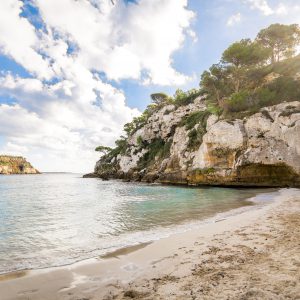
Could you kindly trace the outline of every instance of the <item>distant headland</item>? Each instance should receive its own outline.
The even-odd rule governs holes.
[[[27,162],[25,158],[20,156],[0,155],[0,174],[6,175],[13,174],[40,174],[40,172],[36,169],[28,162]]]

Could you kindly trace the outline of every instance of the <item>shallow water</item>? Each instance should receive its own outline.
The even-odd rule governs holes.
[[[148,242],[170,234],[174,232],[184,231],[194,223],[225,211],[252,204],[246,199],[257,194],[259,190],[253,189],[207,188],[194,188],[126,183],[115,181],[103,181],[93,178],[83,179],[80,174],[44,174],[40,175],[24,175],[0,176],[0,273],[17,270],[48,267],[68,264],[88,258],[95,257],[119,248],[143,242]]]

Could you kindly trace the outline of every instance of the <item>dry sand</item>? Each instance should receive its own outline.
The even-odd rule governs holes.
[[[0,300],[13,299],[27,300],[36,299],[43,300],[68,299],[72,300],[115,299],[300,299],[300,189],[282,189],[276,194],[274,203],[262,207],[258,206],[214,223],[207,224],[182,234],[177,234],[150,244],[132,248],[131,251],[118,251],[104,259],[87,261],[66,267],[44,270],[39,270],[10,274],[0,277]]]

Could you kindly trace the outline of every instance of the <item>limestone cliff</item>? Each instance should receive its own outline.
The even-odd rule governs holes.
[[[32,165],[28,162],[27,162],[25,158],[18,156],[17,156],[0,155],[0,174],[8,175],[9,174],[39,174],[39,171],[32,167]]]
[[[247,186],[300,186],[300,101],[286,102],[273,106],[262,108],[258,113],[239,119],[228,120],[209,113],[203,99],[199,96],[193,103],[177,108],[173,105],[167,105],[156,112],[147,120],[146,124],[127,138],[125,147],[120,154],[109,153],[105,155],[97,162],[94,172],[91,176],[96,176],[104,179],[115,178],[138,181],[166,183],[173,184]]]

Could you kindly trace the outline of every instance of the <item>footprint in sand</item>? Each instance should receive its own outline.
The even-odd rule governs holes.
[[[138,269],[139,269],[138,266],[132,263],[131,263],[129,264],[128,264],[122,267],[122,269],[123,269],[127,271],[134,271]]]
[[[33,290],[29,290],[21,291],[17,294],[19,295],[25,295],[34,293],[38,291],[38,289],[31,289]]]

